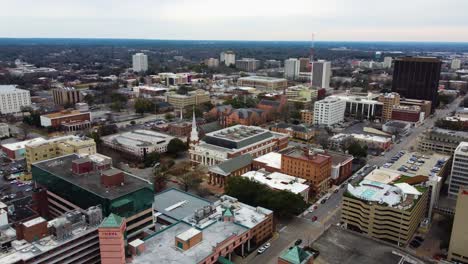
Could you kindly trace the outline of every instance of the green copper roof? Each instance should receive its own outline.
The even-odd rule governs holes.
[[[109,228],[113,228],[120,227],[123,221],[123,218],[115,214],[111,213],[108,217],[104,219],[100,226],[100,227]]]
[[[289,249],[286,251],[281,255],[281,259],[288,261],[289,263],[296,264],[300,264],[311,257],[311,254],[305,251],[301,248],[297,246],[292,247],[294,248]]]
[[[234,263],[222,256],[221,256],[218,258],[218,262],[222,264],[234,264]]]
[[[228,217],[232,217],[233,216],[232,212],[229,208],[225,210],[223,214],[223,216]]]

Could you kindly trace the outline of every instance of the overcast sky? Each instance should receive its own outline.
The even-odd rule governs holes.
[[[0,37],[48,37],[177,39],[228,40],[309,40],[313,31],[316,35],[316,40],[387,41],[468,41],[468,0],[279,0],[48,0],[0,0]]]

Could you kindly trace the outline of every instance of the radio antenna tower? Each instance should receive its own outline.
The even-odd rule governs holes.
[[[310,70],[311,68],[310,77],[310,86],[312,89],[313,73],[313,65],[315,53],[315,33],[312,33],[311,45],[310,50]]]

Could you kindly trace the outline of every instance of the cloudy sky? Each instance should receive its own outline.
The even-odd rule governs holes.
[[[44,0],[0,0],[0,37],[45,37],[114,38],[177,39],[230,40],[309,40],[313,31],[317,40],[384,41],[468,41],[468,0],[275,0]]]

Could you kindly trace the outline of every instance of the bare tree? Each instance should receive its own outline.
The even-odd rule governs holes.
[[[202,177],[205,172],[201,167],[197,167],[193,168],[189,161],[184,161],[173,166],[168,172],[172,176],[176,177],[180,185],[183,187],[184,191],[188,191],[190,189],[197,189],[202,181]]]

